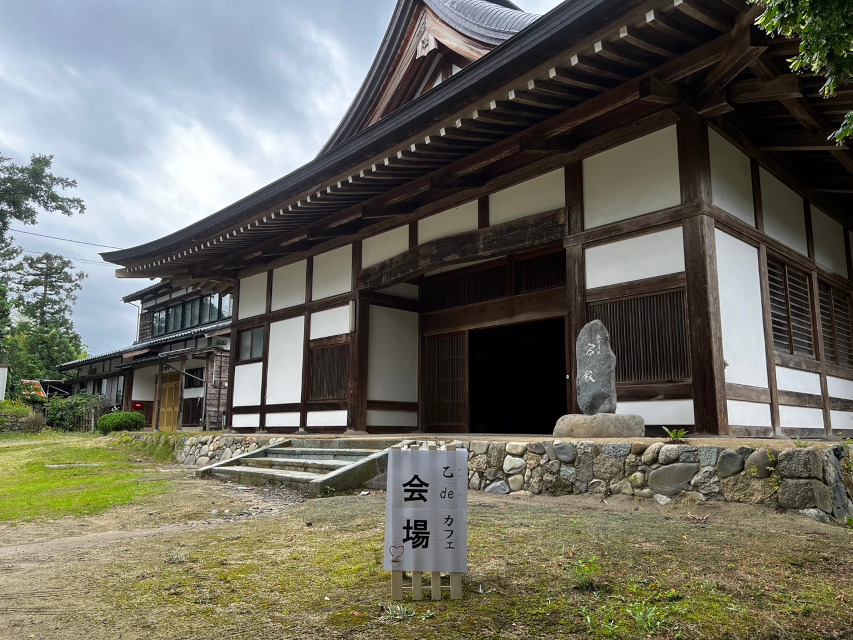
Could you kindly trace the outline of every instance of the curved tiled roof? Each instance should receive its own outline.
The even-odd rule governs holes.
[[[450,25],[465,35],[485,43],[496,45],[500,44],[539,18],[538,14],[527,13],[523,11],[499,5],[489,0],[424,0],[426,5]]]

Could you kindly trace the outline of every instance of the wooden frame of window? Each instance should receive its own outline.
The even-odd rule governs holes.
[[[822,280],[818,280],[818,301],[821,325],[824,358],[827,363],[843,366],[853,366],[853,331],[851,331],[851,302],[849,293],[841,290]]]
[[[265,345],[265,335],[266,331],[264,326],[259,326],[240,331],[237,336],[237,356],[236,360],[241,363],[260,361],[263,360]]]
[[[810,276],[803,272],[791,267],[786,263],[768,256],[767,269],[772,330],[774,349],[778,352],[811,358],[815,358],[815,329],[812,314],[812,296]]]
[[[349,334],[336,336],[310,341],[308,347],[308,388],[307,401],[312,402],[318,402],[346,400],[348,395],[350,347],[350,339]]]

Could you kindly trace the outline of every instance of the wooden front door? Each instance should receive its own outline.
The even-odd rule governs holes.
[[[179,373],[163,374],[160,398],[160,406],[159,427],[160,431],[176,431],[178,427],[179,404],[181,377]]]
[[[450,335],[430,336],[424,338],[423,365],[424,380],[423,391],[424,398],[423,423],[426,431],[437,432],[464,432],[468,430],[468,412],[466,382],[467,378],[466,367],[467,337],[464,332]]]

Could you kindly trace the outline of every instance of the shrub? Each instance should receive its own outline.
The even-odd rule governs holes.
[[[45,427],[45,418],[39,413],[32,413],[25,417],[20,424],[23,431],[33,433],[42,431]]]
[[[97,428],[100,433],[105,434],[116,431],[137,431],[146,428],[146,422],[144,417],[141,413],[135,412],[117,412],[103,415],[97,422]]]
[[[20,418],[29,414],[30,410],[28,406],[22,402],[11,400],[7,400],[0,402],[0,416],[11,418]]]
[[[91,427],[90,418],[93,411],[96,420],[110,409],[110,404],[105,396],[84,394],[80,394],[66,397],[53,396],[46,405],[46,416],[47,424],[56,429],[66,431],[81,429],[87,430]]]

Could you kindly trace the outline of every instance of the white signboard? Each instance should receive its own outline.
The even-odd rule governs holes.
[[[387,482],[386,526],[384,564],[385,570],[416,571],[465,572],[467,568],[467,449],[458,449],[454,451],[391,448],[389,452]]]
[[[9,367],[8,365],[0,365],[0,401],[3,401],[5,398],[5,392]]]

